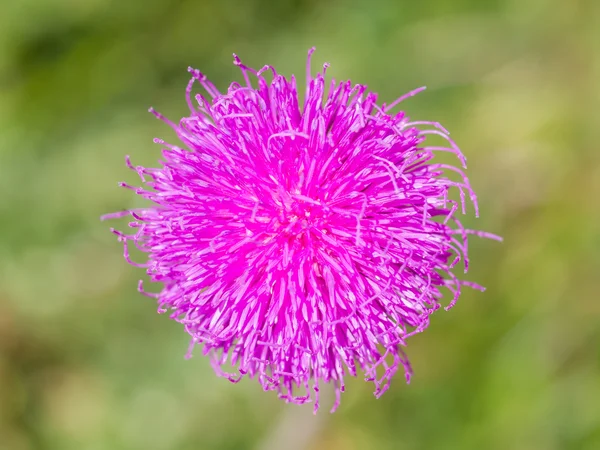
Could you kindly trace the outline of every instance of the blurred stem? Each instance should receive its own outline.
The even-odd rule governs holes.
[[[313,408],[311,404],[301,405],[286,405],[282,413],[273,425],[272,430],[256,447],[257,450],[306,450],[330,419],[329,408],[333,403],[333,388],[329,385],[322,385],[321,389],[320,408],[317,414],[313,414]]]

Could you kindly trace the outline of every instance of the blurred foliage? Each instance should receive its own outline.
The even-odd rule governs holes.
[[[429,0],[415,3],[395,0],[236,0],[214,1],[21,0],[2,2],[0,31],[0,449],[116,450],[121,449],[376,449],[539,450],[600,448],[600,107],[600,3],[593,0]],[[252,381],[234,385],[215,377],[205,358],[184,359],[188,339],[177,324],[157,315],[153,303],[135,291],[139,271],[125,265],[120,247],[98,216],[134,205],[133,196],[115,185],[131,176],[122,164],[125,153],[137,164],[154,165],[160,150],[150,142],[154,136],[170,138],[169,130],[145,111],[152,105],[173,119],[187,113],[184,96],[189,64],[202,70],[222,89],[241,75],[231,63],[234,51],[250,66],[275,65],[280,73],[303,75],[306,50],[317,45],[313,68],[330,61],[332,76],[368,84],[386,102],[421,84],[430,89],[403,104],[413,118],[443,122],[469,158],[469,176],[480,198],[482,218],[466,220],[467,225],[504,235],[505,244],[471,239],[472,271],[468,277],[488,287],[486,294],[467,292],[451,313],[437,312],[428,331],[410,340],[408,349],[416,374],[408,387],[399,376],[382,400],[372,398],[372,385],[352,379],[337,414],[312,416],[310,407],[287,406]]]

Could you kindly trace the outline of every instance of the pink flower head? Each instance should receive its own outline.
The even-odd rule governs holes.
[[[327,92],[324,70],[312,78],[310,68],[310,49],[307,64],[306,99],[300,107],[295,77],[287,79],[269,65],[255,72],[234,55],[234,62],[241,70],[245,83],[233,82],[223,94],[199,71],[191,69],[192,78],[185,93],[191,114],[176,124],[151,109],[151,113],[171,126],[181,141],[181,147],[154,140],[164,148],[159,168],[134,167],[126,157],[128,167],[138,172],[144,187],[123,186],[152,202],[152,206],[104,216],[110,218],[132,215],[132,235],[113,230],[124,244],[126,261],[145,268],[152,281],[164,285],[159,294],[140,291],[157,299],[160,312],[168,312],[192,336],[188,357],[195,345],[201,345],[203,354],[209,356],[216,372],[235,383],[245,376],[256,377],[265,390],[276,390],[282,399],[299,404],[313,400],[318,410],[320,382],[333,384],[337,396],[332,413],[339,404],[345,376],[363,371],[367,380],[375,383],[375,397],[383,394],[401,365],[409,382],[412,370],[402,349],[408,337],[427,328],[430,314],[439,308],[443,287],[453,294],[447,309],[455,304],[463,286],[484,288],[457,278],[451,270],[461,260],[467,270],[467,235],[497,238],[490,234],[465,229],[456,217],[458,211],[465,213],[466,196],[473,202],[477,214],[476,198],[462,169],[434,161],[436,152],[450,152],[465,168],[465,159],[444,128],[433,122],[411,121],[403,112],[391,113],[396,105],[425,88],[416,89],[388,105],[377,105],[377,96],[362,85],[332,80]],[[148,255],[145,264],[132,263],[128,250],[130,243]],[[432,134],[445,139],[446,146],[430,146],[424,142]],[[205,94],[190,94],[196,81],[204,88]],[[451,200],[449,190],[457,190],[461,201]],[[235,373],[226,373],[223,366],[232,366]]]

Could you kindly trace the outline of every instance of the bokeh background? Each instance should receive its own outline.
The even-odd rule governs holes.
[[[442,0],[412,1],[225,0],[221,1],[20,0],[2,2],[0,21],[0,450],[56,449],[61,450],[313,449],[510,450],[600,449],[600,5],[595,0]],[[488,287],[487,293],[466,292],[454,310],[435,313],[429,331],[410,339],[408,350],[416,373],[410,386],[399,376],[383,399],[374,400],[371,383],[350,379],[339,412],[329,416],[326,405],[315,418],[310,407],[286,405],[248,379],[236,386],[214,376],[205,358],[184,359],[188,341],[180,326],[157,314],[153,301],[135,292],[140,271],[125,265],[120,247],[99,215],[135,205],[134,195],[117,187],[117,180],[134,180],[122,161],[128,153],[136,164],[153,166],[161,151],[150,139],[171,136],[169,129],[146,112],[151,105],[174,119],[188,112],[184,99],[188,65],[200,68],[222,89],[241,74],[231,63],[234,51],[249,65],[273,64],[285,75],[296,73],[303,81],[306,50],[315,44],[314,69],[330,61],[332,76],[366,83],[386,102],[415,87],[427,84],[428,90],[403,104],[411,118],[443,122],[469,158],[469,176],[480,198],[481,219],[466,218],[467,225],[504,235],[505,243],[471,239],[472,279]]]

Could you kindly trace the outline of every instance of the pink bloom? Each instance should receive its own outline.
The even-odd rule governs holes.
[[[413,371],[402,348],[409,336],[427,329],[430,314],[439,308],[444,286],[453,294],[447,309],[455,304],[463,286],[483,288],[457,278],[451,270],[461,260],[467,270],[467,235],[498,238],[489,234],[465,229],[456,218],[457,211],[465,212],[466,196],[473,202],[477,214],[476,198],[462,169],[435,162],[436,152],[450,152],[465,168],[465,159],[444,128],[437,123],[412,121],[402,112],[390,113],[398,103],[424,89],[416,89],[388,105],[377,105],[377,96],[362,85],[332,81],[326,93],[325,69],[313,78],[310,71],[310,50],[307,65],[306,101],[300,108],[294,76],[288,80],[269,65],[257,72],[233,57],[245,80],[244,84],[233,83],[223,94],[199,71],[190,69],[192,76],[185,95],[191,113],[177,124],[150,110],[175,130],[183,147],[154,140],[164,147],[160,168],[129,167],[139,174],[145,187],[137,188],[121,183],[154,204],[150,207],[106,215],[107,219],[131,214],[133,235],[113,230],[124,244],[126,261],[145,268],[151,280],[164,286],[158,295],[138,290],[157,299],[160,313],[169,311],[191,337],[190,349],[201,344],[203,354],[209,356],[217,374],[236,382],[245,376],[256,377],[265,390],[276,390],[283,399],[297,404],[313,400],[318,410],[320,382],[334,383],[337,409],[346,376],[363,371],[367,381],[373,381],[377,398],[387,390],[394,374],[402,365],[408,382]],[[148,255],[145,264],[132,263],[127,250],[131,243]],[[431,134],[445,139],[446,146],[428,146],[425,141]],[[206,90],[204,95],[190,93],[196,81]],[[460,202],[448,198],[451,188],[460,193]],[[226,373],[223,366],[232,366],[234,374]],[[445,177],[452,172],[460,182]],[[271,83],[262,75],[270,71]]]

